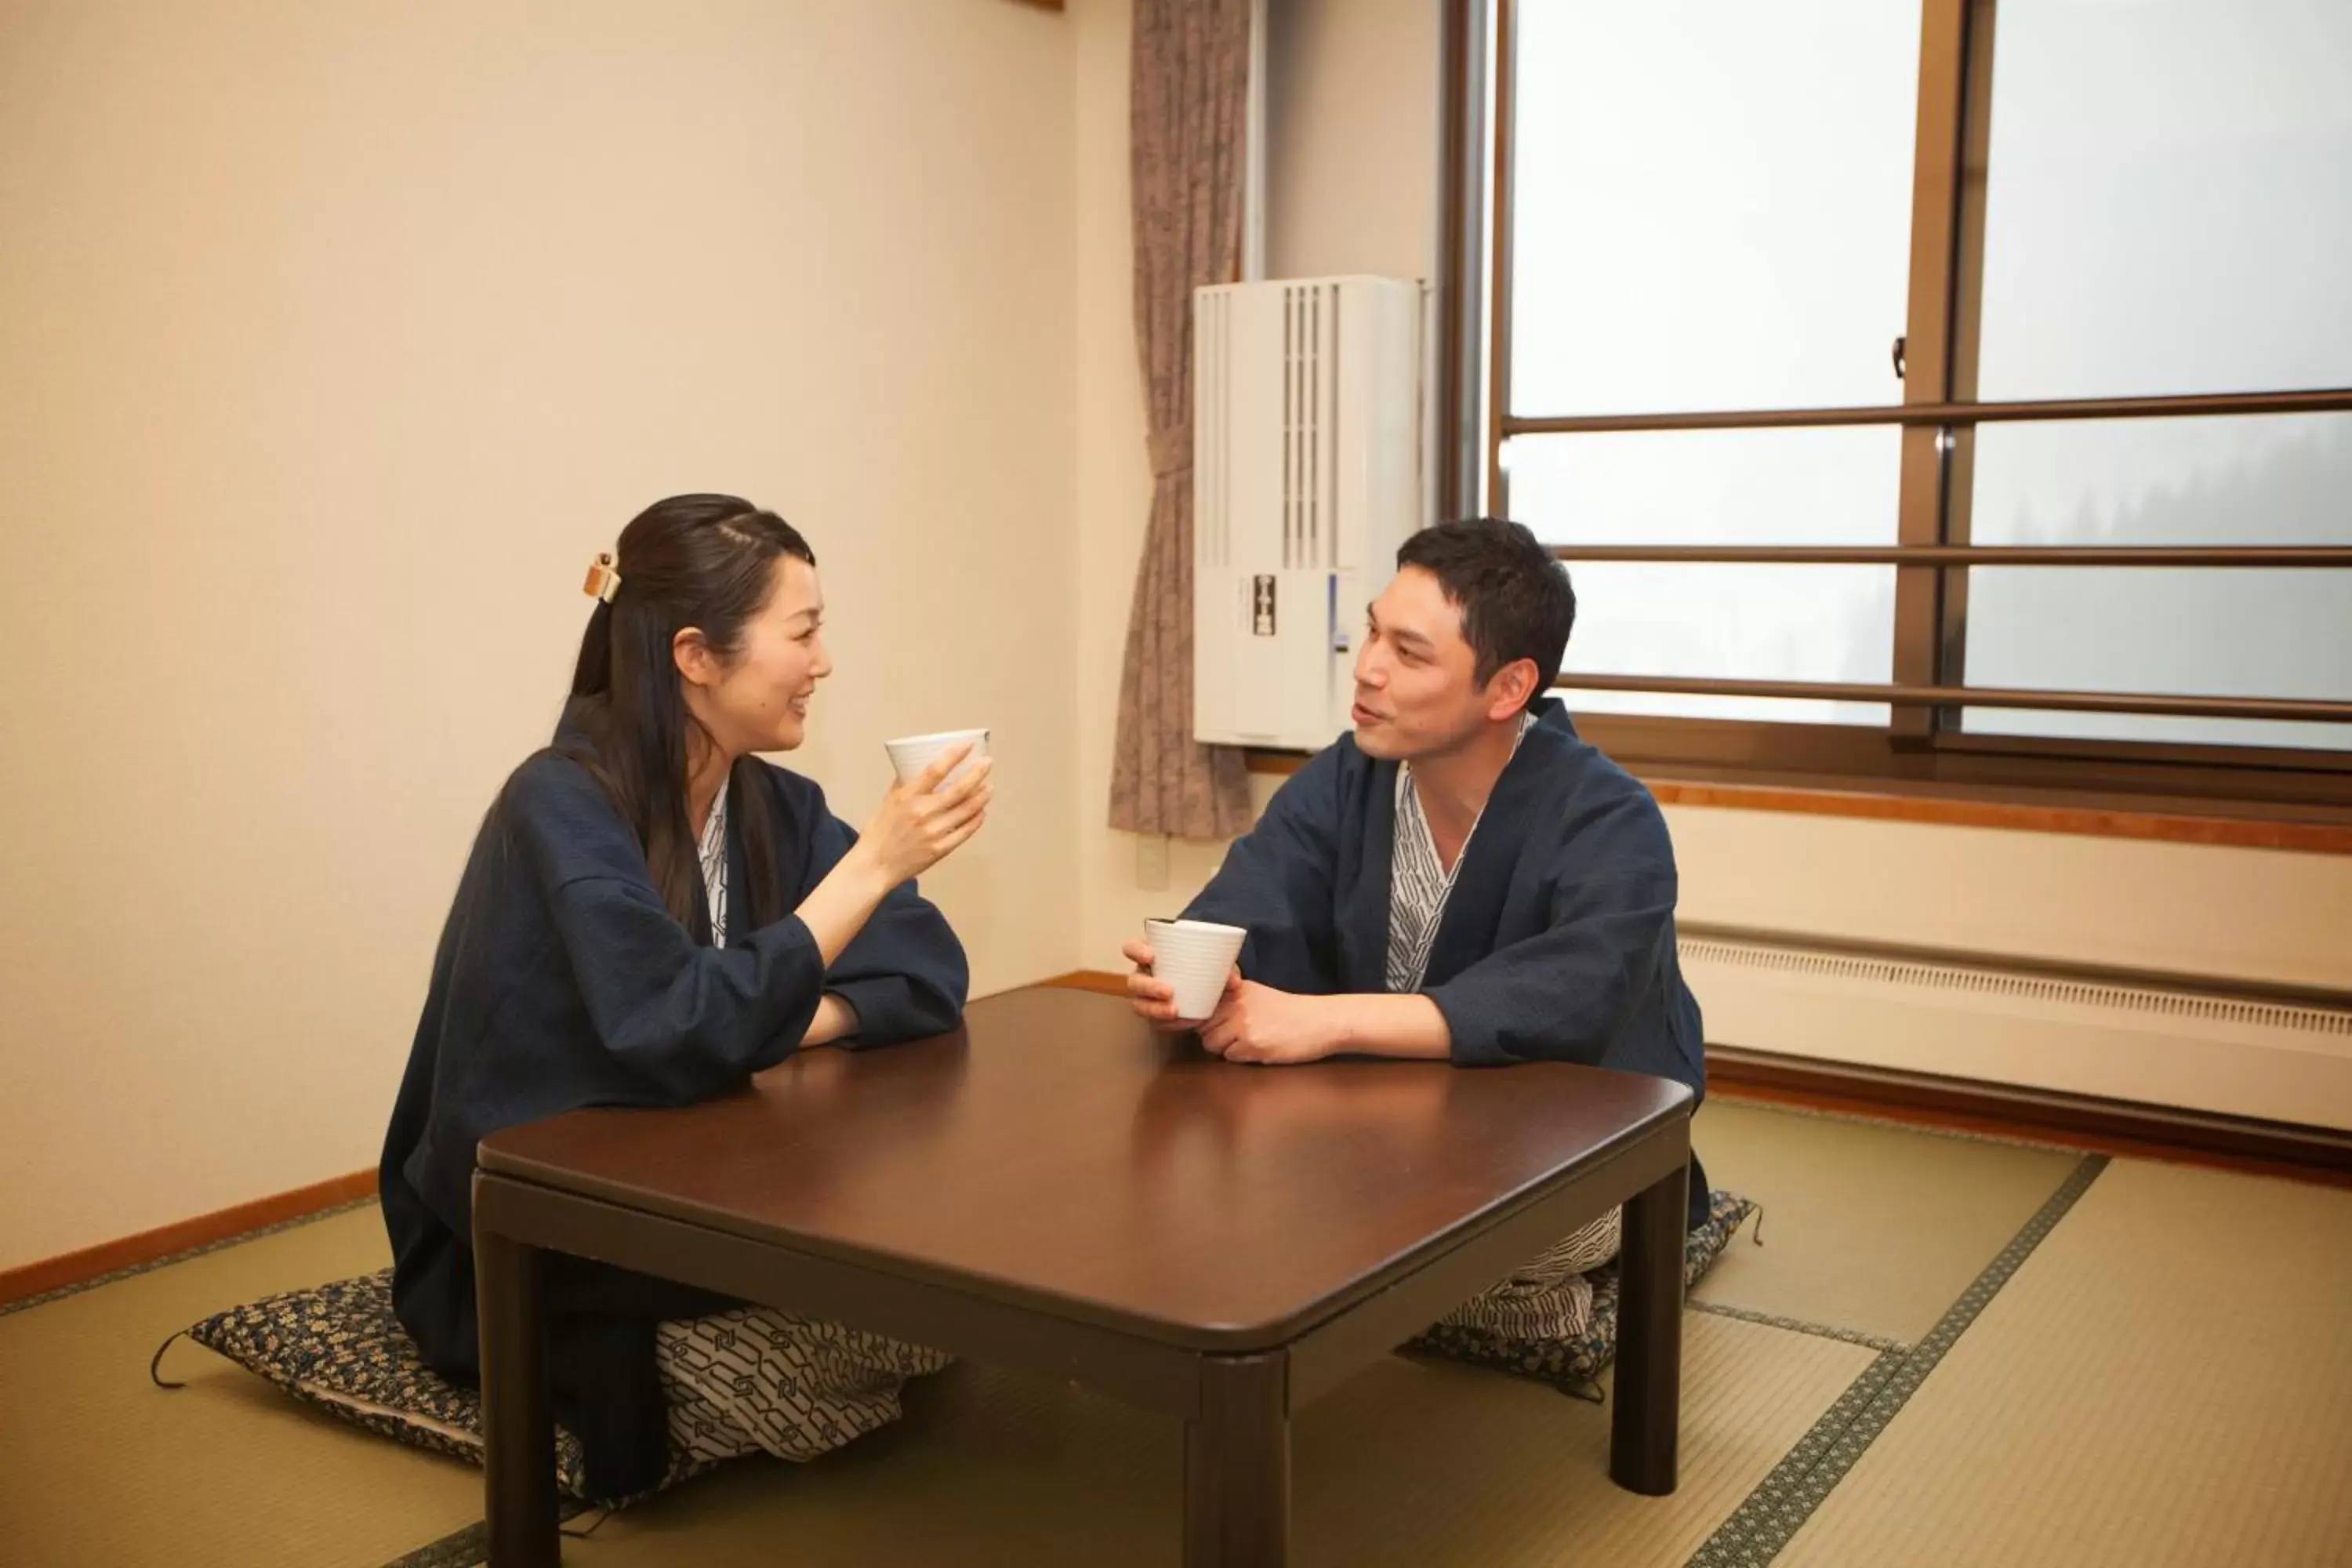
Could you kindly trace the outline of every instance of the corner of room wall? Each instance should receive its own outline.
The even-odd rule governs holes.
[[[1164,876],[1139,868],[1158,848],[1105,826],[1120,665],[1150,489],[1133,333],[1127,150],[1130,0],[1070,0],[1077,49],[1077,406],[1074,437],[1081,581],[1078,658],[1081,967],[1119,967],[1118,947],[1147,917],[1171,912],[1200,889],[1223,858],[1223,842],[1172,840],[1166,847]],[[1268,35],[1268,268],[1276,277],[1351,272],[1426,278],[1437,250],[1437,63],[1441,9],[1422,0],[1276,0]],[[1252,788],[1260,806],[1280,781],[1257,775]]]
[[[1077,527],[1078,622],[1072,676],[1077,716],[1076,821],[1079,931],[1075,967],[1118,968],[1119,942],[1144,912],[1159,913],[1190,897],[1213,869],[1223,846],[1171,843],[1166,889],[1138,887],[1137,837],[1108,826],[1109,781],[1118,691],[1133,584],[1151,496],[1140,382],[1133,333],[1129,153],[1130,0],[1072,0],[1066,12],[1075,45],[1075,211],[1076,387],[1071,440]]]

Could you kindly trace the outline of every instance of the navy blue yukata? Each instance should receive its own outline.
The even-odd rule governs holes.
[[[644,851],[604,790],[579,763],[553,749],[530,758],[513,773],[481,826],[437,949],[428,994],[388,1131],[380,1172],[382,1204],[394,1257],[394,1307],[430,1366],[462,1384],[479,1379],[469,1200],[477,1142],[491,1131],[584,1107],[677,1107],[727,1093],[796,1050],[824,993],[837,993],[858,1015],[852,1049],[939,1034],[958,1025],[969,985],[965,953],[946,921],[909,881],[895,889],[828,968],[806,926],[790,914],[751,931],[740,795],[730,794],[728,849],[735,926],[720,947],[672,917],[651,879]],[[548,1259],[550,1385],[558,1418],[582,1440],[591,1490],[613,1498],[651,1488],[666,1466],[667,1413],[654,1353],[658,1321],[708,1315],[740,1304],[691,1287],[560,1255]],[[795,909],[856,841],[812,781],[761,762],[737,768],[729,788],[766,790],[783,905]],[[585,738],[567,728],[558,746],[581,749]]]
[[[1455,1064],[1480,1067],[1552,1059],[1673,1078],[1703,1095],[1705,1076],[1700,1011],[1678,968],[1675,920],[1678,879],[1667,827],[1655,800],[1638,781],[1579,736],[1559,700],[1546,698],[1491,793],[1454,877],[1420,987],[1446,1018]],[[1183,915],[1248,929],[1239,967],[1245,977],[1291,994],[1356,994],[1385,991],[1398,763],[1370,758],[1345,734],[1290,777]],[[1706,1217],[1706,1178],[1694,1159],[1690,1192],[1693,1225]]]

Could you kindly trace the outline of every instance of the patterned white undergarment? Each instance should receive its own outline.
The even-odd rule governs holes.
[[[1494,1287],[1446,1315],[1442,1321],[1520,1339],[1580,1338],[1590,1326],[1593,1294],[1586,1273],[1618,1256],[1622,1214],[1613,1210],[1576,1232]],[[1392,993],[1411,993],[1421,988],[1435,935],[1468,846],[1467,837],[1452,868],[1443,866],[1407,763],[1401,763],[1396,779],[1390,929],[1383,981]],[[1514,749],[1537,721],[1532,713],[1522,715]]]
[[[908,1378],[940,1372],[952,1362],[946,1354],[841,1325],[806,1320],[764,1308],[746,1308],[705,1318],[660,1323],[656,1336],[656,1363],[667,1399],[670,1444],[699,1459],[719,1460],[760,1451],[796,1462],[813,1459],[898,1417],[899,1392]]]
[[[1445,1315],[1443,1323],[1479,1329],[1515,1339],[1582,1338],[1591,1326],[1593,1291],[1587,1273],[1617,1257],[1621,1243],[1622,1210],[1613,1209],[1550,1248],[1502,1281]]]

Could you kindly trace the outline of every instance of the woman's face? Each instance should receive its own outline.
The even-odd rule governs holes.
[[[772,566],[770,595],[761,610],[745,624],[741,645],[730,660],[715,659],[698,647],[678,648],[677,658],[688,708],[729,754],[797,749],[804,738],[808,704],[817,683],[833,670],[822,637],[823,598],[814,566],[796,557],[780,554]]]

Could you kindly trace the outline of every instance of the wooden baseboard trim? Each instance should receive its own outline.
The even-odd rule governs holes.
[[[121,1270],[133,1268],[366,1197],[376,1193],[377,1171],[373,1167],[67,1254],[0,1271],[0,1305],[82,1284]]]
[[[2352,1187],[2352,1135],[2342,1131],[1939,1076],[1875,1068],[1804,1058],[1711,1047],[1707,1051],[1708,1091],[1734,1098],[1872,1116],[1917,1125],[2051,1142],[2109,1155],[2192,1163]]]
[[[1933,794],[1686,780],[1640,774],[1661,805],[1853,817],[1947,826],[2328,854],[2352,854],[2352,826],[2343,822],[2156,809],[2115,797],[2095,806],[2070,802],[1986,798],[1952,793]]]
[[[1707,1050],[1708,1091],[1736,1098],[1862,1115],[1922,1126],[2051,1142],[2111,1155],[2196,1163],[2352,1187],[2352,1133],[2123,1101],[2066,1095],[1968,1079],[1871,1068],[1818,1059],[1713,1047]],[[1047,985],[1123,995],[1124,976],[1088,969],[1043,981]]]
[[[1125,975],[1107,971],[1082,970],[1068,973],[1037,983],[1045,987],[1076,989],[1117,995],[1126,994]]]

